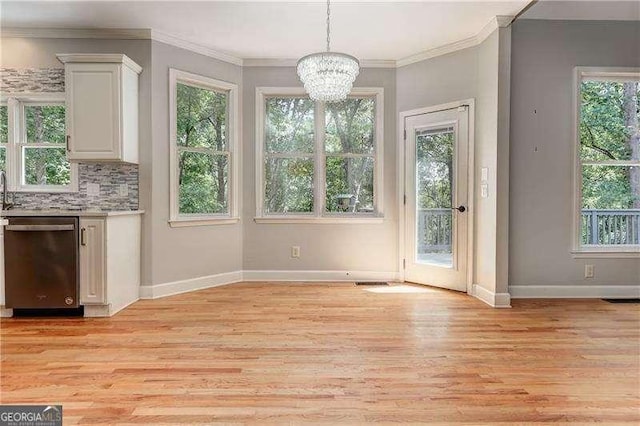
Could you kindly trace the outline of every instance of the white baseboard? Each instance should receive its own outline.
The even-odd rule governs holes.
[[[472,296],[473,296],[489,305],[489,306],[497,308],[510,308],[511,306],[510,301],[511,297],[509,293],[495,293],[475,283],[472,287]]]
[[[598,286],[586,285],[582,286],[578,285],[560,285],[532,286],[518,285],[509,287],[512,298],[610,298],[640,298],[640,286],[608,286],[596,285]]]
[[[5,308],[5,306],[3,305],[1,306],[0,307],[0,316],[1,318],[5,318],[12,317],[13,315],[13,309],[11,308]]]
[[[245,281],[295,281],[310,282],[335,281],[339,282],[362,281],[393,281],[398,279],[399,273],[392,271],[329,271],[291,270],[244,270],[242,280]]]
[[[149,286],[140,286],[140,299],[153,299],[219,286],[245,281],[275,281],[328,282],[334,281],[338,282],[361,281],[390,281],[397,280],[399,274],[395,272],[361,271],[317,271],[253,270],[236,271]]]
[[[140,286],[140,299],[152,299],[174,295],[192,291],[204,289],[238,282],[242,281],[242,271],[235,271],[224,273],[184,280],[149,286]]]

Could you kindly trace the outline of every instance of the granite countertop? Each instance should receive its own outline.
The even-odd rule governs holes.
[[[13,209],[9,210],[0,210],[0,217],[27,217],[50,216],[62,216],[85,217],[105,217],[129,215],[140,215],[144,213],[144,210],[122,211],[85,210],[28,210]]]

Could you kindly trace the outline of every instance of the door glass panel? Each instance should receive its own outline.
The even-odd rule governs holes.
[[[454,158],[455,136],[453,127],[449,126],[425,130],[416,130],[416,228],[417,234],[415,259],[417,263],[429,264],[449,268],[453,268],[453,230],[454,226],[452,213],[454,186]]]

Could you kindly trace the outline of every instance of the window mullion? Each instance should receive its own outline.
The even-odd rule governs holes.
[[[314,210],[317,217],[322,216],[325,209],[325,193],[326,187],[325,182],[326,178],[325,173],[326,164],[325,155],[325,139],[326,135],[325,126],[325,104],[321,102],[316,102],[315,111],[315,154],[314,169],[315,173],[314,186]]]

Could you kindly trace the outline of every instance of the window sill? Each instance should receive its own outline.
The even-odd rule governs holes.
[[[354,216],[342,217],[332,216],[334,217],[304,217],[296,216],[290,217],[276,216],[274,217],[255,217],[254,221],[259,224],[382,224],[384,221],[384,217],[373,217],[369,216],[361,217]]]
[[[196,217],[192,218],[181,218],[173,219],[169,220],[170,227],[174,228],[187,227],[202,226],[223,225],[234,224],[239,222],[241,220],[237,217],[227,217],[223,218],[203,217]]]
[[[37,187],[33,187],[23,186],[24,187],[19,187],[9,191],[9,192],[22,193],[79,193],[78,189],[74,187],[63,187],[65,188],[57,187],[51,187],[49,188],[41,186]]]
[[[574,258],[640,258],[640,247],[636,246],[633,246],[622,249],[618,248],[614,249],[600,248],[602,249],[591,249],[573,250],[571,253]]]

